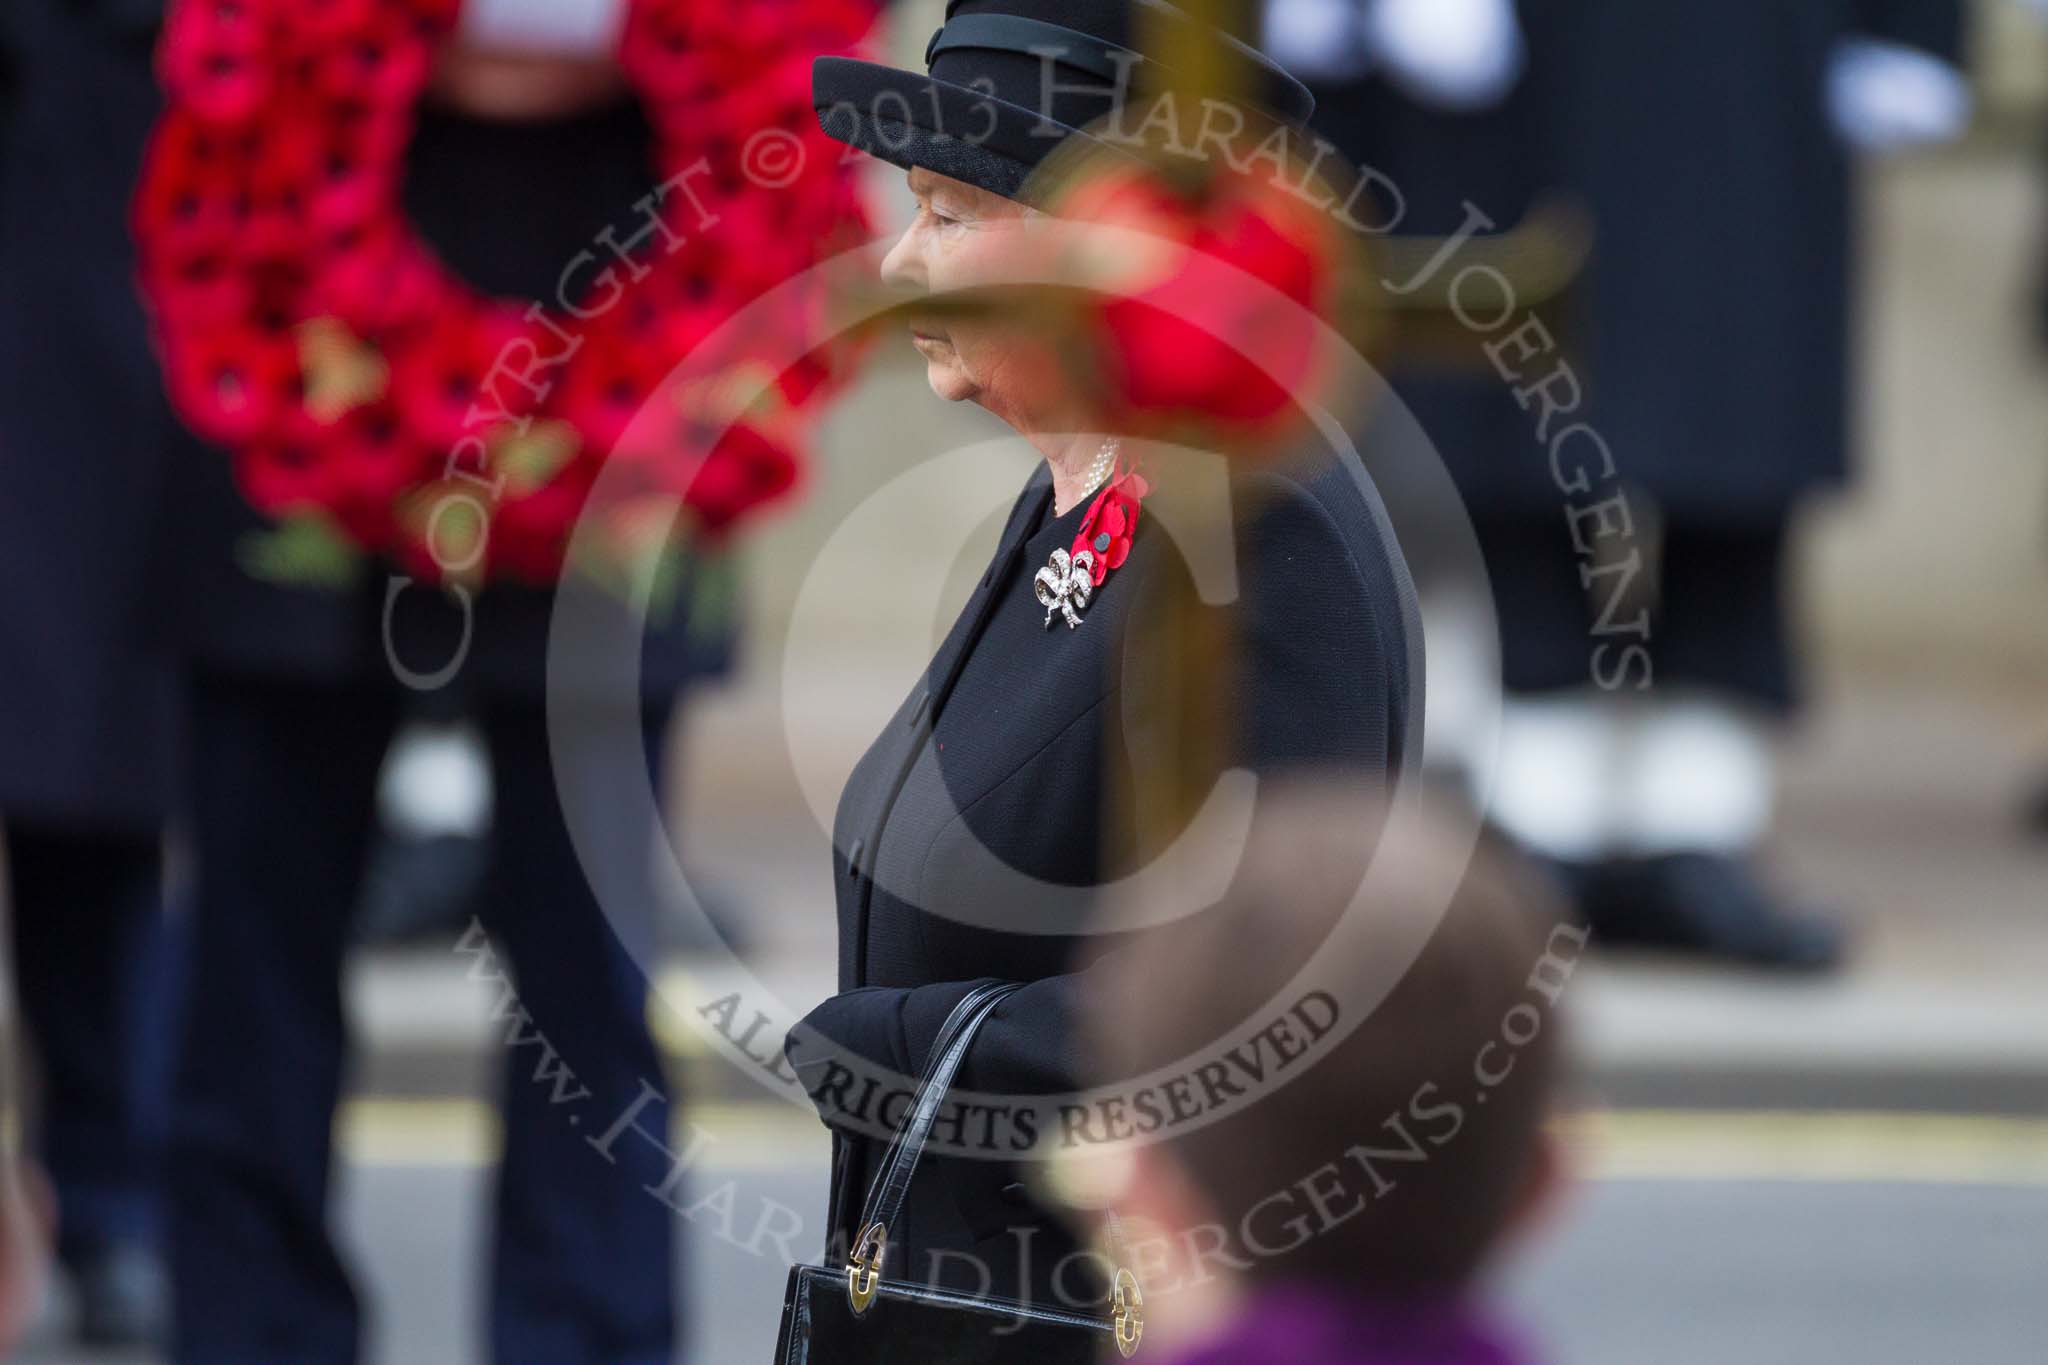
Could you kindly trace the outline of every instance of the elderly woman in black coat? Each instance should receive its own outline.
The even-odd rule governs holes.
[[[910,335],[939,397],[976,402],[1013,426],[1045,456],[1008,515],[987,570],[925,673],[849,778],[834,828],[840,988],[792,1033],[790,1057],[835,1133],[832,1236],[845,1247],[895,1113],[868,1114],[829,1056],[853,1056],[899,1078],[918,1076],[949,1013],[979,984],[1020,982],[976,1035],[957,1084],[980,1092],[1042,1096],[1068,1091],[1089,1069],[1068,1027],[1090,947],[1072,907],[1133,867],[1131,795],[1154,765],[1186,758],[1166,741],[1179,662],[1147,628],[1191,569],[1161,517],[1141,518],[1124,558],[1071,617],[1042,590],[1104,485],[1125,468],[1126,444],[1092,426],[1077,394],[1032,363],[1019,319],[913,307]],[[955,0],[928,49],[929,77],[839,58],[816,62],[813,97],[827,133],[906,168],[917,214],[882,266],[891,283],[939,295],[984,281],[1038,211],[1032,169],[1055,147],[1118,108],[1130,88],[1179,80],[1146,47],[1191,21],[1165,5],[1051,0]],[[1225,610],[1234,652],[1214,684],[1228,731],[1220,764],[1265,776],[1305,767],[1387,784],[1414,752],[1420,708],[1419,637],[1409,581],[1377,497],[1357,466],[1276,459],[1231,479],[1237,597]],[[1047,1303],[1076,1293],[1053,1279],[1071,1243],[1003,1160],[928,1159],[888,1240],[886,1275]],[[1307,91],[1262,56],[1213,29],[1194,34],[1255,111],[1297,127],[1310,111]]]

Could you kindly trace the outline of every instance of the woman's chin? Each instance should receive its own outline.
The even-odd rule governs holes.
[[[928,384],[936,396],[948,402],[958,402],[973,398],[977,387],[950,357],[943,359],[927,357],[927,374]]]

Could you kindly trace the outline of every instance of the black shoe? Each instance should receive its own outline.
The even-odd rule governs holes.
[[[76,1338],[82,1344],[97,1347],[143,1347],[163,1345],[168,1337],[168,1286],[162,1261],[152,1250],[132,1244],[113,1246],[78,1260],[71,1268],[77,1308]]]
[[[1599,873],[1596,886],[1582,900],[1596,943],[1606,946],[1642,947],[1788,971],[1819,972],[1835,968],[1845,956],[1846,938],[1840,926],[1786,909],[1762,884],[1748,862],[1723,855],[1688,852],[1610,862]]]

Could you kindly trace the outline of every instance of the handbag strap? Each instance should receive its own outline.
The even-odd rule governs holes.
[[[895,1225],[923,1150],[977,1031],[997,1005],[1021,987],[1015,982],[977,987],[958,1003],[941,1028],[913,1102],[869,1190],[860,1223],[863,1228],[879,1223],[886,1227]]]
[[[946,1056],[948,1046],[979,1002],[994,986],[979,986],[962,997],[938,1027],[938,1038],[932,1042],[932,1056],[928,1056],[914,1093],[921,1096],[932,1088],[932,1077]],[[860,1206],[860,1222],[853,1227],[859,1230],[874,1222],[874,1193],[895,1178],[895,1166],[903,1157],[903,1131],[900,1127],[868,1187],[868,1194]],[[952,1080],[949,1075],[945,1083],[950,1087]]]
[[[879,1284],[890,1228],[895,1225],[930,1133],[978,1029],[1001,1001],[1020,988],[1020,983],[995,983],[975,988],[958,1003],[942,1025],[911,1106],[889,1148],[868,1191],[848,1265],[848,1292],[856,1317],[865,1312]]]

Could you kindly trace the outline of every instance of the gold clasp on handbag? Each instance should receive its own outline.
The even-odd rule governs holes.
[[[887,1238],[886,1226],[879,1221],[871,1224],[862,1232],[850,1256],[847,1271],[848,1295],[853,1314],[862,1315],[872,1303],[879,1287]]]
[[[1115,1274],[1113,1290],[1113,1323],[1115,1344],[1122,1358],[1130,1358],[1135,1354],[1144,1330],[1143,1298],[1134,1275],[1126,1268],[1119,1267]]]

